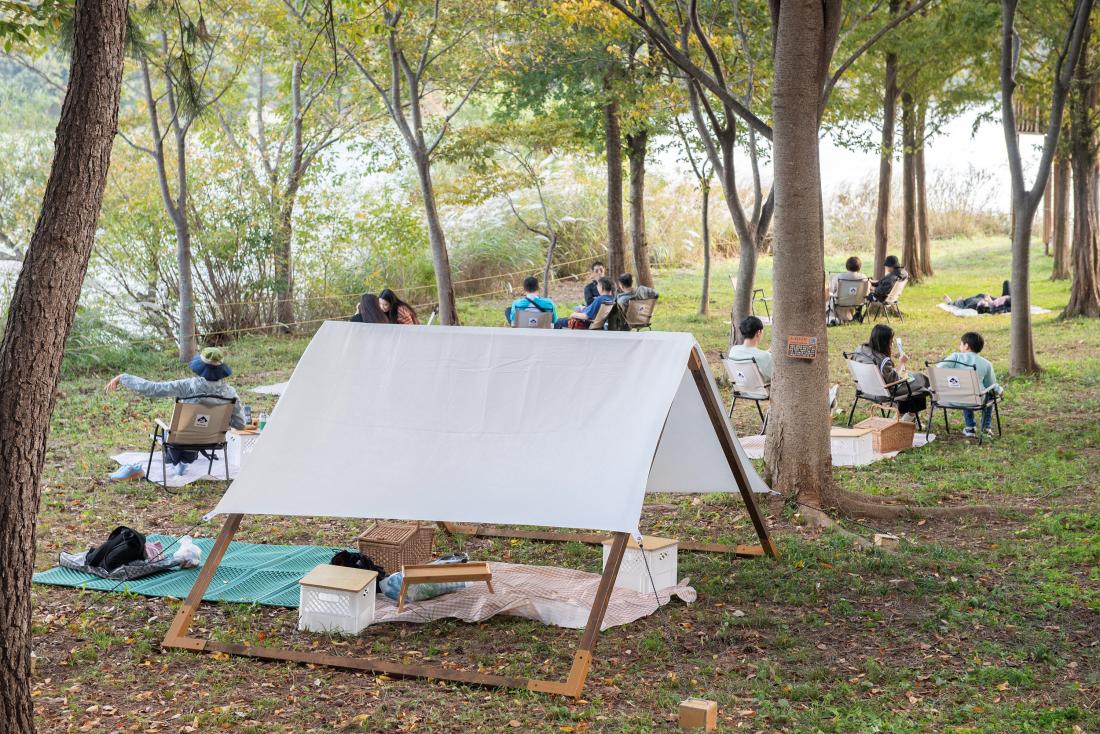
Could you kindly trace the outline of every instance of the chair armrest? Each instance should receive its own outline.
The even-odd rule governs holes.
[[[884,384],[884,387],[889,388],[896,386],[900,384],[908,382],[907,378],[903,378],[896,381]]]
[[[170,429],[161,419],[157,418],[155,421],[156,425],[162,430],[164,434],[168,433]]]

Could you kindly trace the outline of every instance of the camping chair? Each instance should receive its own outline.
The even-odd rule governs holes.
[[[632,330],[650,329],[653,312],[657,300],[656,298],[646,299],[639,299],[635,298],[628,301],[625,311],[625,319],[628,326]]]
[[[837,278],[837,288],[834,298],[834,307],[855,309],[864,306],[870,289],[870,282],[866,279],[859,279]]]
[[[768,421],[768,415],[761,407],[761,402],[770,400],[770,384],[763,376],[754,358],[737,360],[728,358],[724,353],[721,357],[732,386],[732,400],[728,416],[732,418],[733,411],[738,399],[752,400],[755,404],[762,423],[760,434],[765,434]]]
[[[524,309],[516,311],[513,315],[511,327],[518,328],[552,329],[553,325],[552,313],[549,311],[541,311],[534,309]]]
[[[854,361],[849,353],[843,353],[850,374],[855,382],[856,390],[847,425],[851,427],[858,402],[864,400],[874,404],[885,415],[887,410],[897,410],[897,401],[901,399],[907,399],[914,396],[907,380],[903,379],[892,383],[886,383],[878,366]],[[891,391],[891,387],[902,384],[906,385],[906,390],[895,396]],[[918,414],[917,419],[917,427],[921,428],[921,420]]]
[[[964,410],[969,409],[982,413],[986,407],[992,407],[996,418],[998,436],[1003,436],[998,404],[1000,400],[994,386],[987,389],[982,389],[977,374],[976,366],[948,360],[955,367],[940,367],[935,363],[926,362],[931,397],[926,435],[930,433],[935,410],[939,407],[943,412],[946,433],[950,433],[947,410],[952,409]],[[983,442],[984,434],[979,424],[978,437],[980,446]]]
[[[889,324],[891,311],[900,319],[904,318],[900,308],[899,303],[900,297],[908,281],[908,278],[897,280],[894,284],[883,302],[872,301],[867,304],[867,315],[874,314],[876,321],[879,314],[883,315]]]
[[[755,310],[755,305],[758,301],[763,304],[768,321],[765,323],[771,323],[771,317],[769,304],[773,299],[764,295],[765,291],[761,288],[753,290],[750,306],[751,315],[756,315]]]
[[[608,319],[612,312],[618,305],[613,299],[611,302],[602,304],[599,309],[595,317],[590,323],[588,329],[591,330],[603,330]]]
[[[223,451],[226,480],[230,480],[226,436],[237,399],[213,395],[197,395],[187,399],[200,399],[220,402],[210,404],[183,402],[183,398],[176,398],[171,424],[167,425],[158,418],[152,439],[145,477],[149,477],[154,449],[160,442],[162,457],[162,484],[167,491],[167,448],[179,451],[196,451],[209,460],[208,473],[212,471],[217,449]]]

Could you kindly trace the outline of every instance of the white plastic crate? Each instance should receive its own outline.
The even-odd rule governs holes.
[[[641,547],[633,537],[629,541],[614,586],[630,589],[647,594],[677,585],[678,540],[647,536],[643,536]],[[603,564],[606,569],[612,541],[607,539],[603,544]]]
[[[875,458],[872,433],[867,429],[852,429],[833,427],[831,433],[832,465],[837,466],[857,466],[871,463]]]
[[[240,467],[248,454],[252,451],[260,437],[259,433],[240,433],[234,430],[232,430],[226,433],[227,448],[230,465]]]
[[[299,630],[315,632],[340,632],[350,634],[357,634],[374,621],[377,578],[376,572],[325,564],[317,567],[300,581]]]

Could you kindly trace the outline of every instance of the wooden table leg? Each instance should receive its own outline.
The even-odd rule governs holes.
[[[406,594],[408,587],[407,582],[403,579],[401,588],[399,593],[398,602],[398,612],[402,611]]]

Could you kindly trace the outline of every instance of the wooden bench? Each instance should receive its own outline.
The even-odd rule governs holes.
[[[486,562],[469,562],[452,564],[427,564],[407,565],[402,567],[403,578],[398,600],[398,611],[403,610],[404,601],[409,587],[417,584],[462,582],[471,581],[484,581],[487,586],[489,593],[495,593],[491,583],[492,574]]]

